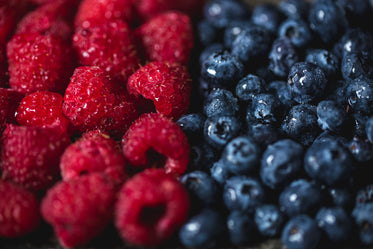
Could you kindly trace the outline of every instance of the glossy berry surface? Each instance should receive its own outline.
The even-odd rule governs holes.
[[[254,219],[258,230],[261,235],[267,237],[273,237],[279,234],[280,234],[281,231],[285,221],[285,217],[283,213],[281,212],[277,206],[269,204],[265,204],[265,205],[260,206],[255,210]]]
[[[229,239],[232,244],[233,245],[237,246],[242,245],[246,245],[251,242],[256,240],[255,239],[256,231],[255,232],[256,227],[254,222],[252,218],[247,214],[243,212],[237,211],[233,211],[228,215],[227,220],[227,227],[229,235]]]

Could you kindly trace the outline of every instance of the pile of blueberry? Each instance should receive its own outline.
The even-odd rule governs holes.
[[[271,237],[280,237],[287,248],[292,249],[304,248],[311,249],[321,245],[340,244],[373,245],[373,173],[373,118],[373,26],[373,0],[317,0],[310,2],[299,0],[283,0],[277,5],[266,3],[260,4],[251,9],[244,3],[237,0],[211,0],[205,5],[203,18],[198,24],[197,29],[201,50],[199,59],[200,65],[195,86],[203,106],[199,107],[202,112],[192,110],[177,121],[187,135],[191,146],[191,159],[188,172],[180,179],[191,195],[192,203],[191,217],[181,228],[179,235],[182,245],[189,247],[210,248],[228,241],[232,245],[246,245]],[[190,101],[198,102],[198,96]]]

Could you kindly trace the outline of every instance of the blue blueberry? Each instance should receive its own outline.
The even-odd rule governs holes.
[[[188,170],[196,170],[209,171],[212,166],[212,165],[217,159],[218,158],[217,151],[205,142],[201,142],[194,144],[190,144],[190,154],[189,158],[190,158],[188,166]]]
[[[350,24],[350,26],[360,25],[364,25],[364,21],[369,23],[369,14],[371,14],[371,12],[368,0],[352,0],[354,1],[348,0],[337,0],[337,3],[341,6],[342,6],[346,13],[347,18]]]
[[[266,82],[260,77],[256,75],[250,74],[246,75],[246,76],[239,80],[239,82],[237,83],[235,92],[238,99],[242,101],[252,101],[252,100],[257,94],[264,93],[266,90]]]
[[[365,123],[365,130],[366,136],[369,140],[371,144],[372,143],[373,145],[373,116],[372,116],[368,118]]]
[[[335,54],[341,58],[347,53],[360,52],[364,52],[371,53],[373,50],[373,35],[369,31],[359,28],[349,28],[344,34],[336,44],[335,43],[334,50]]]
[[[287,249],[315,249],[318,245],[320,241],[321,237],[321,232],[316,223],[312,218],[307,215],[300,215],[295,217],[294,217],[287,222],[282,232],[281,238],[283,243]]]
[[[239,136],[230,141],[225,147],[222,153],[221,159],[225,163],[228,170],[234,174],[245,174],[253,171],[257,169],[259,165],[261,152],[260,148],[250,137],[246,136]]]
[[[282,14],[278,8],[277,7],[277,6],[270,3],[263,3],[255,6],[252,12],[251,17],[252,22],[257,25],[265,28],[271,32],[276,34],[277,29],[283,18]]]
[[[207,117],[211,117],[217,115],[235,115],[239,108],[238,101],[234,96],[229,90],[221,89],[217,88],[212,90],[207,97],[204,102],[204,113]]]
[[[353,229],[353,223],[351,218],[347,212],[341,207],[327,207],[329,208],[324,207],[319,210],[315,218],[317,223],[319,227],[326,235],[329,241],[336,243],[346,241],[351,237]]]
[[[273,237],[279,235],[282,230],[285,221],[285,217],[283,213],[279,210],[277,206],[269,204],[265,204],[267,205],[262,205],[258,207],[255,211],[254,218],[257,228],[260,234],[265,237]]]
[[[286,214],[287,216],[292,217],[301,214],[308,214],[316,211],[319,207],[322,202],[323,196],[320,188],[316,185],[310,182],[303,179],[299,179],[294,181],[282,191],[279,197],[279,204],[280,210]]]
[[[336,141],[345,147],[348,148],[349,144],[349,140],[345,137],[329,131],[324,131],[318,136],[316,138],[313,143],[314,144],[319,143],[323,143],[329,141],[329,140]]]
[[[263,94],[259,94],[255,96],[255,97],[252,101],[251,108],[248,108],[247,112],[248,120],[250,120],[252,116],[254,122],[257,122],[265,124],[273,124],[278,122],[281,116],[280,107],[280,102],[275,95],[264,93]]]
[[[366,115],[359,112],[355,112],[357,113],[352,113],[351,118],[352,116],[352,136],[364,137],[367,135],[365,127],[366,125],[367,119],[368,121],[369,116]]]
[[[196,143],[200,141],[201,136],[203,133],[203,129],[204,123],[206,119],[204,115],[200,113],[192,113],[190,114],[186,114],[179,118],[176,123],[180,126],[183,131],[187,136],[190,143]]]
[[[362,137],[354,136],[352,140],[350,142],[348,147],[355,160],[360,163],[368,162],[373,159],[373,148],[371,143],[365,139],[360,138]]]
[[[291,93],[295,101],[299,103],[308,103],[316,100],[320,98],[324,93],[328,81],[324,71],[318,66],[312,63],[306,62],[299,62],[292,65],[288,77],[288,86]]]
[[[204,137],[207,143],[209,143],[212,147],[217,149],[221,149],[232,139],[238,135],[241,129],[241,123],[237,117],[229,115],[219,115],[208,118],[205,122],[204,127]]]
[[[307,23],[301,19],[287,19],[287,20],[283,22],[280,26],[278,31],[278,35],[279,37],[288,38],[296,48],[305,48],[311,42],[313,38],[312,33]]]
[[[373,111],[373,81],[369,79],[356,79],[352,81],[351,81],[349,85],[347,87],[346,93],[348,102],[353,112],[358,113],[360,113],[364,115],[370,115]]]
[[[211,168],[210,171],[211,177],[217,182],[221,185],[225,184],[226,180],[230,178],[233,175],[229,170],[226,164],[226,163],[221,160],[220,160],[216,162],[215,162]]]
[[[223,38],[223,42],[225,47],[231,49],[232,47],[233,42],[238,35],[246,28],[254,25],[253,23],[248,20],[237,20],[229,23],[229,24],[224,30]]]
[[[280,133],[277,127],[276,128],[273,124],[253,123],[248,123],[248,129],[247,133],[254,141],[257,144],[262,148],[266,148],[268,145],[273,143],[279,139],[280,137]]]
[[[373,245],[373,203],[366,203],[368,204],[364,204],[356,206],[353,211],[352,214],[353,217],[358,230],[359,236],[360,241],[365,245]]]
[[[199,40],[203,46],[207,46],[214,43],[217,40],[218,36],[218,30],[208,22],[205,20],[203,20],[199,22],[197,26],[197,33]]]
[[[277,98],[281,103],[284,110],[285,111],[286,111],[296,104],[296,103],[293,99],[288,87],[287,86],[287,82],[285,81],[272,81],[268,86],[268,91],[273,94],[277,96]]]
[[[260,175],[263,183],[269,187],[273,189],[277,189],[289,184],[293,180],[299,176],[302,171],[304,151],[303,147],[299,144],[289,139],[285,139],[277,141],[273,144],[269,145],[262,155],[260,171]]]
[[[199,58],[199,64],[202,65],[205,60],[213,53],[215,52],[219,52],[223,50],[224,50],[224,48],[223,44],[219,43],[214,43],[205,47],[201,52]]]
[[[373,75],[373,59],[371,55],[365,52],[353,52],[344,54],[341,64],[341,71],[344,79],[347,81],[353,80],[359,78],[371,78]]]
[[[347,96],[347,86],[350,83],[344,80],[337,80],[332,83],[334,84],[329,84],[329,91],[328,96],[327,98],[336,102],[340,106],[346,106],[348,105]]]
[[[265,191],[261,183],[257,180],[253,178],[245,176],[233,176],[227,180],[224,186],[223,195],[223,200],[225,205],[228,209],[232,211],[236,210],[246,212],[253,213],[258,206],[262,204],[265,200]]]
[[[179,238],[182,245],[186,247],[189,247],[205,249],[215,248],[222,240],[226,231],[226,225],[225,220],[221,214],[214,210],[210,209],[203,209],[201,212],[187,220],[184,224],[180,229],[179,234]]]
[[[307,1],[301,0],[282,0],[281,2],[280,0],[279,6],[280,10],[289,18],[295,19],[299,19],[306,18],[308,13],[309,8],[309,4]]]
[[[265,82],[270,82],[277,79],[277,78],[274,74],[268,67],[268,65],[264,64],[266,65],[259,65],[259,67],[255,67],[255,72],[254,74],[259,76],[259,77],[263,78]]]
[[[290,70],[291,66],[295,63],[299,61],[298,53],[295,48],[291,42],[288,38],[278,38],[273,42],[271,51],[269,53],[269,69],[277,76],[282,78],[287,76]]]
[[[327,77],[330,78],[334,78],[338,75],[340,68],[340,62],[338,57],[332,52],[325,49],[311,49],[307,51],[305,60],[308,62],[313,63],[317,65],[325,71]]]
[[[325,100],[318,103],[317,109],[318,123],[321,129],[326,130],[328,130],[334,132],[339,132],[345,127],[347,120],[347,113],[345,109],[337,103],[331,100]]]
[[[358,190],[356,194],[356,198],[355,202],[356,206],[361,205],[363,205],[369,203],[373,203],[373,184],[370,184]]]
[[[246,245],[254,240],[255,240],[256,230],[255,224],[251,217],[246,213],[238,211],[233,211],[228,215],[227,220],[227,227],[231,244],[237,246],[241,246]]]
[[[331,200],[332,205],[334,206],[341,207],[347,210],[348,210],[354,205],[353,200],[353,195],[351,191],[348,187],[343,187],[341,188],[329,188],[328,191],[329,196]]]

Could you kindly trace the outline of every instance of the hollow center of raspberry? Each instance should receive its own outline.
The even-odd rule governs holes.
[[[147,152],[147,156],[150,168],[161,168],[165,165],[167,157],[163,155],[153,149],[149,149]]]
[[[144,225],[149,226],[153,226],[158,223],[159,220],[164,216],[166,211],[166,207],[163,205],[158,205],[154,206],[147,206],[143,207],[140,213],[139,222]]]

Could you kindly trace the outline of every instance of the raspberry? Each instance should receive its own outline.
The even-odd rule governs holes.
[[[84,134],[82,138],[72,144],[66,149],[61,158],[60,167],[63,180],[67,180],[78,178],[82,175],[90,174],[96,172],[105,174],[111,181],[117,185],[122,184],[127,177],[125,170],[126,163],[120,148],[117,143],[106,134],[96,130]]]
[[[9,83],[12,89],[28,94],[37,91],[44,91],[46,90],[59,92],[64,90],[68,82],[68,78],[70,77],[75,61],[70,48],[62,39],[51,35],[42,35],[35,33],[26,33],[22,34],[15,34],[7,45],[7,52],[9,67],[9,72],[10,76]]]
[[[0,42],[0,87],[4,87],[8,81],[8,74],[7,76],[8,67],[6,57],[5,46],[3,46]]]
[[[191,78],[186,68],[176,63],[170,64],[159,62],[153,62],[142,67],[129,78],[127,88],[129,93],[139,97],[140,94],[147,99],[152,100],[158,113],[177,119],[188,111],[191,91]]]
[[[129,23],[133,22],[134,18],[134,11],[133,0],[83,0],[80,5],[77,13],[75,17],[75,26],[77,27],[88,28],[112,21],[119,20]]]
[[[187,192],[181,184],[174,178],[164,173],[164,171],[159,169],[150,169],[136,175],[130,180],[125,183],[118,195],[118,200],[116,204],[115,217],[115,223],[118,230],[123,239],[132,244],[142,246],[155,246],[160,244],[170,237],[184,222],[187,216],[189,208],[189,198]]]
[[[129,76],[135,72],[138,69],[140,62],[138,55],[131,36],[132,36],[131,31],[126,23],[119,21],[112,21],[101,25],[86,29],[78,29],[73,38],[73,44],[79,55],[82,65],[98,66],[114,79],[125,85]]]
[[[0,180],[0,237],[6,237],[11,238],[16,237],[20,237],[33,231],[39,226],[40,222],[39,205],[36,197],[30,192],[18,186],[11,183]]]
[[[73,125],[83,132],[89,130],[99,129],[108,132],[112,135],[117,136],[121,136],[138,116],[134,102],[130,102],[124,91],[109,81],[102,70],[98,67],[92,67],[84,66],[76,69],[66,90],[64,98],[63,109],[64,114],[67,116]]]
[[[175,9],[176,5],[176,1],[174,0],[133,0],[135,4],[137,12],[142,20],[146,20],[151,18],[166,11],[170,10]]]
[[[159,61],[178,62],[186,65],[188,63],[193,45],[194,45],[193,30],[190,18],[186,15],[176,11],[164,13],[149,20],[140,26],[136,31],[136,35],[145,53],[146,59],[152,61]]]
[[[156,166],[163,166],[166,173],[177,175],[183,174],[187,167],[189,159],[189,144],[186,136],[178,125],[172,121],[156,113],[150,113],[148,114],[144,114],[134,122],[123,137],[122,142],[122,146],[124,155],[131,165],[136,168]]]
[[[5,124],[10,123],[14,123],[16,122],[15,117],[15,113],[19,104],[23,97],[23,95],[11,89],[0,88],[0,135],[2,132],[4,128],[5,130]]]
[[[68,135],[51,128],[30,127],[24,126],[8,125],[3,133],[1,143],[1,160],[2,178],[13,182],[19,184],[29,190],[34,191],[44,190],[52,185],[59,175],[59,159],[63,152],[70,142]]]
[[[46,221],[52,225],[61,245],[68,248],[86,244],[90,240],[100,234],[112,219],[115,197],[115,193],[113,185],[108,182],[104,177],[99,174],[91,174],[69,181],[59,182],[48,191],[41,204],[41,210],[42,216]]]
[[[20,125],[29,126],[48,127],[52,128],[54,127],[59,129],[62,131],[67,131],[69,127],[70,123],[68,119],[64,115],[62,111],[63,96],[58,93],[45,91],[41,92],[36,92],[31,94],[24,97],[18,107],[16,114],[16,120]]]

